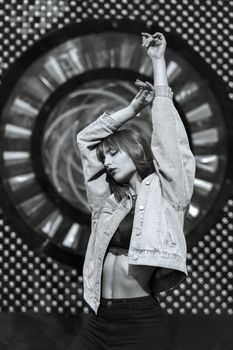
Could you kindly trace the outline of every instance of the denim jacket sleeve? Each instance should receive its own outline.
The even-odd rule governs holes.
[[[77,136],[77,141],[81,156],[82,163],[87,195],[88,202],[92,213],[92,218],[95,219],[95,214],[98,214],[103,205],[106,198],[111,194],[109,186],[106,180],[106,172],[104,166],[102,162],[98,160],[96,153],[96,149],[99,143],[105,138],[111,134],[118,129],[121,125],[120,123],[113,119],[109,113],[104,113],[97,119],[78,133]]]
[[[156,86],[156,93],[152,108],[152,118],[153,128],[151,146],[154,157],[154,163],[156,171],[159,177],[164,198],[169,201],[172,206],[177,210],[182,210],[187,207],[192,197],[195,172],[195,160],[190,148],[188,138],[184,126],[176,109],[172,101],[172,93],[170,87],[160,86]]]

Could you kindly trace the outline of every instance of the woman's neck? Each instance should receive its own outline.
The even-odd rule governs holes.
[[[129,182],[129,190],[132,196],[133,195],[138,194],[141,184],[141,180],[140,179],[137,172],[135,172],[133,176],[131,178]]]

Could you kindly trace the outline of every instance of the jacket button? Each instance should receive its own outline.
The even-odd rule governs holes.
[[[134,260],[137,260],[138,258],[137,254],[134,254],[133,257]]]
[[[145,185],[149,185],[150,183],[151,182],[147,180],[145,183],[147,184]]]
[[[139,210],[143,211],[144,210],[144,206],[142,205],[140,205],[139,208]]]

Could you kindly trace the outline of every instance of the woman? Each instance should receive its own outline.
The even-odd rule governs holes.
[[[143,32],[143,45],[151,59],[154,72],[154,87],[150,84],[136,81],[140,91],[127,107],[110,115],[105,113],[78,134],[77,139],[81,154],[88,200],[92,211],[92,232],[89,240],[83,269],[84,285],[84,298],[94,312],[88,323],[72,344],[70,349],[85,350],[104,349],[109,350],[170,349],[169,335],[165,316],[160,306],[156,293],[173,287],[187,275],[186,264],[186,246],[183,231],[184,216],[192,195],[195,167],[194,159],[190,149],[186,133],[179,116],[172,102],[172,93],[167,81],[165,60],[164,58],[166,43],[164,36],[160,33],[152,35]],[[152,117],[153,127],[151,149],[147,149],[145,142],[137,132],[128,130],[117,130],[120,126],[138,114],[138,113],[153,100]]]

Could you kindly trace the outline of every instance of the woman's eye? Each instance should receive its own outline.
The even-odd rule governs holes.
[[[117,150],[112,150],[114,151],[110,151],[110,155],[112,156],[116,154],[117,152]]]

